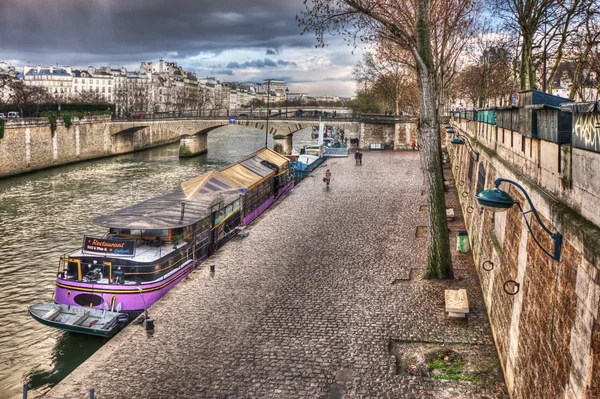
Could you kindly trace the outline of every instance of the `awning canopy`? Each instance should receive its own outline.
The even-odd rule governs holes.
[[[589,113],[595,111],[595,110],[600,111],[600,102],[579,102],[577,103],[573,103],[561,104],[561,109],[564,111],[576,113]]]
[[[112,214],[98,217],[93,220],[94,224],[106,227],[125,229],[169,229],[187,226],[195,223],[210,215],[211,211],[209,206],[205,203],[212,201],[212,198],[201,201],[187,201],[182,191],[177,191],[144,201],[135,205],[119,210]],[[184,210],[182,219],[182,207]]]
[[[263,180],[262,177],[251,171],[245,167],[240,164],[235,164],[219,171],[224,174],[228,177],[234,180],[246,188],[250,189]]]
[[[246,188],[234,180],[228,177],[224,174],[216,170],[214,170],[185,182],[180,185],[187,199],[204,194],[214,194],[219,192],[230,193],[239,193],[244,194],[247,190]]]
[[[281,168],[286,166],[290,162],[287,158],[274,151],[270,149],[264,149],[256,155],[264,160]]]
[[[113,214],[101,216],[94,219],[93,223],[104,227],[135,230],[154,229],[169,229],[178,228],[194,224],[211,215],[213,206],[232,203],[246,192],[245,188],[233,180],[217,171],[212,171],[203,175],[185,182],[173,192],[156,197],[117,211]]]
[[[546,110],[553,110],[560,111],[561,109],[561,107],[548,104],[534,104],[530,105],[526,105],[525,108],[527,109]]]

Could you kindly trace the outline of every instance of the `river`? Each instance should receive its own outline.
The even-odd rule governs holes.
[[[264,146],[264,132],[246,127],[228,126],[212,131],[208,137],[208,153],[194,158],[178,159],[179,144],[174,144],[141,152],[64,166],[11,178],[0,179],[0,399],[5,399],[21,395],[23,383],[27,382],[36,394],[41,394],[56,384],[103,345],[107,341],[102,338],[67,333],[41,325],[28,315],[27,306],[36,303],[52,302],[59,257],[68,251],[81,245],[84,234],[102,234],[106,229],[90,224],[94,217],[111,212],[172,190],[181,182],[236,161],[243,156]],[[295,134],[294,146],[310,142],[310,132],[306,129]]]

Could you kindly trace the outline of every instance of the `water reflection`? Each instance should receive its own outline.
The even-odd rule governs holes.
[[[33,368],[25,374],[24,378],[32,389],[40,393],[48,390],[59,382],[74,370],[78,365],[82,363],[106,342],[104,338],[64,332],[58,332],[59,335],[55,342],[52,352],[47,360],[47,364],[37,368]]]
[[[91,224],[93,218],[172,190],[178,184],[208,171],[236,161],[242,156],[264,146],[264,133],[248,127],[228,126],[211,132],[208,137],[209,153],[194,158],[178,159],[178,144],[132,154],[75,164],[12,178],[0,179],[0,399],[19,396],[25,380],[40,392],[46,391],[98,349],[105,340],[65,333],[39,324],[29,316],[26,309],[29,304],[52,301],[59,256],[81,245],[84,234],[102,234],[105,230]]]

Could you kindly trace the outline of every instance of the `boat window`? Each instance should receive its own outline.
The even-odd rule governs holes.
[[[227,215],[231,214],[233,209],[232,205],[228,205],[226,209],[226,213]]]
[[[119,229],[119,234],[127,235],[131,235],[132,233],[130,229]]]
[[[239,199],[237,199],[233,204],[234,208],[238,208],[239,206]]]
[[[67,262],[67,275],[70,276],[77,276],[78,274],[78,264],[75,262]]]
[[[221,222],[224,218],[225,217],[225,213],[224,210],[220,210],[216,212],[215,213],[215,224],[217,224]]]
[[[148,229],[142,231],[142,236],[159,237],[168,237],[168,230]]]

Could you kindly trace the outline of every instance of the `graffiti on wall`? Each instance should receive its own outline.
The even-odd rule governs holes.
[[[587,113],[578,113],[574,114],[575,122],[573,132],[573,146],[575,147],[593,151],[600,152],[600,113],[596,112],[589,112]]]

